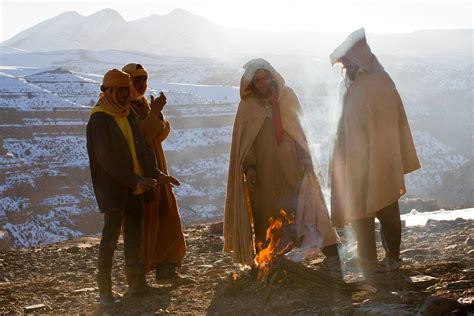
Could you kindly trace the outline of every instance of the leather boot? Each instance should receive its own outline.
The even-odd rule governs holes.
[[[111,272],[109,271],[107,272],[99,272],[97,275],[97,282],[99,290],[99,304],[103,307],[107,307],[112,305],[115,303],[115,299],[112,293],[111,287],[112,289]]]
[[[155,273],[156,282],[160,284],[173,284],[178,286],[191,284],[195,282],[193,278],[186,276],[178,274],[176,265],[172,263],[166,262],[165,263],[161,263],[157,265]]]
[[[166,262],[162,262],[164,263],[159,263],[156,268],[155,275],[157,281],[166,280],[177,277],[176,266],[176,265]]]
[[[99,290],[99,304],[103,307],[112,306],[116,301],[112,293],[112,280],[111,273],[112,269],[113,251],[103,246],[99,251],[98,262],[98,272],[96,278]]]
[[[146,281],[145,274],[143,271],[126,271],[126,276],[128,285],[128,289],[124,295],[128,297],[139,296],[144,296],[150,294],[155,288],[148,285]]]

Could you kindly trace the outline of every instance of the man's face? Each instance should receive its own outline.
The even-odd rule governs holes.
[[[140,94],[144,94],[147,88],[147,76],[145,75],[141,75],[143,76],[137,76],[133,78],[133,84],[136,91]]]
[[[269,91],[270,91],[272,79],[273,79],[269,71],[268,71],[264,69],[260,69],[256,71],[252,81],[253,84],[257,90],[261,95],[268,95]]]
[[[359,66],[351,61],[347,58],[346,57],[342,57],[341,60],[342,66],[343,64],[343,69],[345,72],[345,76],[349,78],[349,79],[353,81],[355,78],[355,76],[359,68]]]
[[[119,88],[114,88],[113,87],[117,102],[122,106],[124,106],[126,105],[128,100],[129,100],[129,87],[117,87]]]

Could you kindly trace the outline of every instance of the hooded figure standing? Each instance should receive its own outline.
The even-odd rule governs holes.
[[[341,63],[346,74],[340,86],[339,103],[340,113],[330,161],[331,197],[331,207],[332,221],[335,226],[341,227],[350,223],[357,236],[359,263],[369,269],[377,265],[374,218],[377,217],[381,225],[380,233],[386,256],[379,268],[386,271],[397,269],[400,265],[399,260],[401,237],[401,226],[398,200],[406,191],[404,175],[420,168],[410,129],[402,101],[393,82],[367,44],[364,29],[360,29],[350,34],[347,38],[330,56],[331,64]]]
[[[241,100],[238,107],[234,123],[231,147],[224,220],[224,251],[232,253],[234,262],[252,265],[255,254],[255,248],[252,236],[252,216],[254,228],[256,245],[260,242],[265,243],[265,235],[270,217],[277,218],[281,208],[296,216],[297,239],[305,246],[321,247],[326,255],[338,258],[337,247],[338,237],[330,221],[319,183],[314,171],[308,143],[300,121],[303,114],[297,97],[291,88],[287,87],[283,78],[268,62],[262,59],[253,59],[244,66],[245,72],[241,80],[240,90]]]
[[[114,298],[111,291],[112,285],[111,274],[113,255],[123,226],[125,262],[125,273],[129,288],[126,294],[131,296],[145,294],[151,289],[146,283],[144,266],[140,254],[140,248],[142,236],[143,214],[143,205],[145,201],[150,199],[146,192],[158,185],[180,184],[177,180],[161,172],[157,167],[153,153],[146,143],[141,131],[138,119],[129,107],[130,75],[113,68],[104,75],[99,101],[92,109],[91,114],[87,127],[87,147],[90,164],[90,168],[94,191],[100,211],[104,214],[104,226],[99,248],[97,281],[99,289],[100,304],[106,306],[114,303]]]
[[[156,280],[162,280],[177,277],[176,268],[181,266],[186,250],[186,246],[181,224],[181,220],[175,196],[171,185],[156,186],[153,190],[154,198],[145,205],[144,238],[142,248],[146,272],[156,269]],[[155,100],[152,95],[150,103],[144,96],[147,86],[148,73],[141,64],[131,63],[124,66],[122,70],[130,75],[132,84],[130,88],[131,96],[131,106],[140,119],[143,133],[148,143],[152,147],[156,157],[158,168],[168,174],[168,169],[162,143],[168,136],[170,132],[170,124],[163,115],[162,110],[166,103],[166,98],[163,93]]]

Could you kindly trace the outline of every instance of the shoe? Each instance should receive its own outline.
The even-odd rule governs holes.
[[[124,297],[133,297],[146,296],[152,294],[155,289],[156,291],[156,288],[152,287],[145,283],[146,284],[144,284],[137,286],[132,286],[128,288],[124,295]]]
[[[385,257],[382,261],[378,263],[376,268],[376,272],[387,272],[394,271],[399,269],[401,265],[401,260],[399,259],[395,259],[387,257]]]
[[[97,274],[96,280],[98,285],[99,291],[99,302],[100,306],[104,308],[109,307],[115,303],[116,303],[116,298],[113,296],[112,292],[112,288],[111,271],[101,271],[103,272]]]
[[[163,281],[164,280],[166,281],[173,278],[177,277],[178,275],[176,271],[176,267],[174,264],[165,262],[166,263],[162,263],[158,264],[156,270],[155,275],[157,282]]]
[[[152,294],[157,289],[148,285],[147,283],[144,275],[137,275],[132,278],[130,278],[129,285],[128,289],[124,295],[124,297],[131,297],[144,296]]]
[[[105,295],[101,295],[99,298],[99,303],[102,308],[107,308],[113,305],[117,302],[116,298],[111,294],[107,294]]]

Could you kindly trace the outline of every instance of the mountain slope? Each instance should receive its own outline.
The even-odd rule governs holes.
[[[147,41],[144,38],[115,11],[110,9],[105,9],[85,17],[75,12],[65,12],[53,18],[40,23],[22,32],[10,39],[4,42],[2,45],[20,48],[31,51],[44,51],[74,49],[125,49],[142,45]]]
[[[346,37],[347,33],[315,32],[279,32],[257,31],[245,29],[245,21],[241,22],[243,29],[222,27],[204,18],[181,9],[176,9],[165,15],[154,15],[128,22],[115,10],[105,9],[89,16],[82,16],[75,12],[66,12],[29,28],[1,44],[2,45],[35,52],[71,49],[112,49],[147,52],[164,55],[181,56],[222,57],[243,54],[257,55],[264,54],[292,54],[325,57]],[[422,31],[405,34],[373,34],[368,28],[368,38],[375,53],[392,55],[461,58],[472,58],[473,30],[436,30]]]

